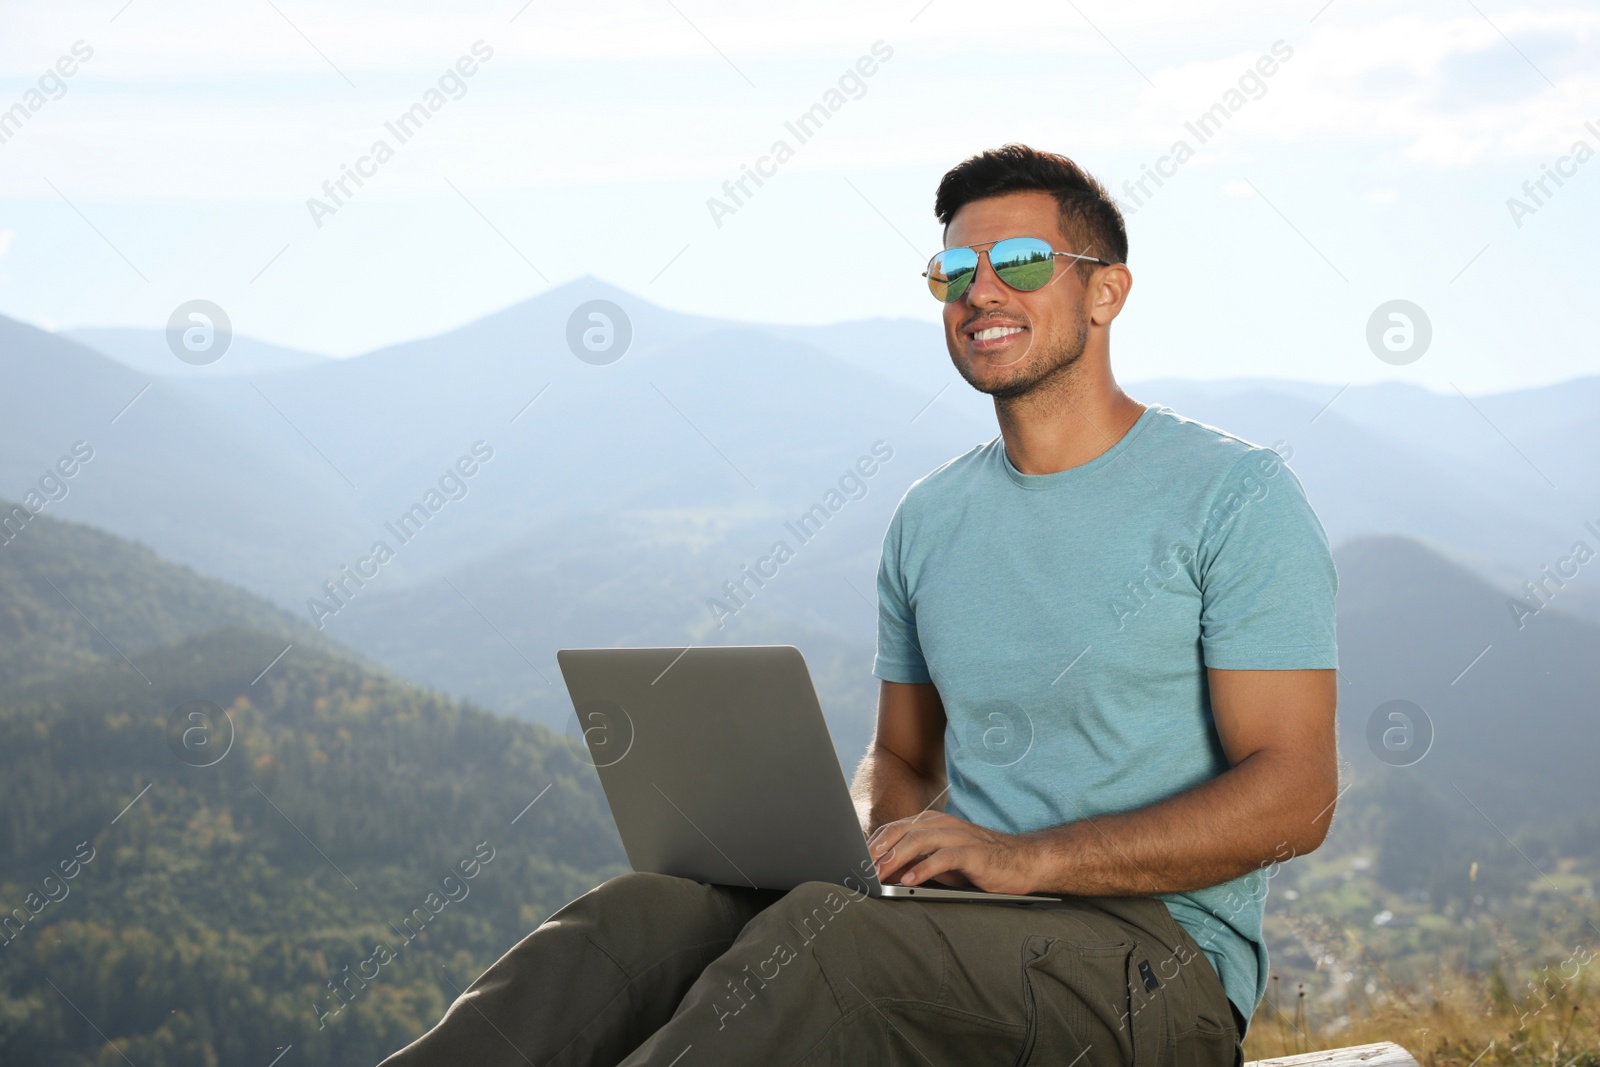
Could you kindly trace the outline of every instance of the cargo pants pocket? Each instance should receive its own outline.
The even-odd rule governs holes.
[[[1176,1037],[1177,1067],[1243,1067],[1243,1056],[1236,1032],[1232,1029],[1220,1032],[1201,1028],[1194,1028]]]
[[[1161,986],[1149,982],[1149,967],[1139,966],[1150,955],[1137,940],[1091,941],[1031,934],[1024,942],[1022,954],[1027,1027],[1016,1067],[1095,1067],[1173,1067],[1174,1053],[1171,1027]]]

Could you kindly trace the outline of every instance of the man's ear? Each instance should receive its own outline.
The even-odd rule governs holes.
[[[1099,269],[1090,286],[1091,302],[1089,317],[1094,326],[1108,326],[1120,312],[1125,303],[1132,286],[1131,272],[1121,263]]]

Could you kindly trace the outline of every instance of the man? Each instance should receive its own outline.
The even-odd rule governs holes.
[[[437,1027],[384,1064],[760,1064],[771,1067],[871,1064],[1238,1065],[1243,1031],[1268,979],[1261,924],[1268,866],[1321,845],[1337,796],[1333,611],[1336,578],[1325,535],[1297,480],[1275,452],[1127,396],[1110,373],[1109,330],[1131,291],[1124,224],[1105,188],[1065,157],[1011,145],[967,159],[943,177],[934,202],[946,245],[927,268],[953,362],[967,383],[993,397],[1001,434],[913,483],[891,518],[879,567],[878,728],[851,787],[882,880],[1062,895],[1061,903],[1022,905],[843,898],[837,886],[810,881],[785,894],[637,873],[610,880],[561,909],[468,988]]]

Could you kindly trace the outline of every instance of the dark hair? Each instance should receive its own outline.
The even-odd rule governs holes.
[[[1013,143],[969,157],[945,173],[938,186],[934,208],[937,219],[947,228],[959,209],[973,201],[1017,191],[1043,191],[1052,194],[1060,208],[1060,225],[1064,234],[1074,242],[1076,251],[1116,263],[1127,261],[1127,234],[1121,212],[1103,185],[1068,157]],[[1096,264],[1081,260],[1073,260],[1081,278],[1086,283]]]

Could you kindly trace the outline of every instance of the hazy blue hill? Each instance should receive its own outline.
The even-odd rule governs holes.
[[[0,496],[23,500],[81,440],[94,456],[64,483],[66,496],[45,506],[45,514],[90,523],[149,545],[165,556],[261,594],[281,587],[285,575],[307,570],[306,560],[327,558],[349,527],[349,487],[323,476],[326,466],[259,395],[255,402],[276,421],[253,430],[225,412],[194,401],[176,381],[149,378],[71,341],[0,316]]]
[[[870,675],[876,613],[874,580],[877,552],[845,554],[840,541],[877,522],[895,499],[885,493],[874,511],[851,512],[873,504],[871,493],[840,512],[806,545],[787,530],[778,516],[705,518],[698,512],[633,511],[571,516],[533,529],[524,540],[430,582],[358,599],[327,628],[388,666],[440,689],[563,730],[573,721],[571,707],[554,658],[558,647],[792,643],[805,654],[842,763],[852,770],[870,738],[878,685]],[[723,584],[768,551],[776,538],[791,544],[796,554],[741,607],[724,593]],[[738,611],[720,622],[706,602],[713,597]],[[740,555],[722,552],[731,543]]]
[[[1334,544],[1360,536],[1396,533],[1422,537],[1513,568],[1535,567],[1549,549],[1569,546],[1575,514],[1571,497],[1551,490],[1507,448],[1516,464],[1464,462],[1459,455],[1408,432],[1392,433],[1390,426],[1351,421],[1353,387],[1330,408],[1325,397],[1318,400],[1257,387],[1224,392],[1169,383],[1145,386],[1134,392],[1141,400],[1165,403],[1183,414],[1261,444],[1292,448],[1291,461]],[[1479,419],[1481,430],[1503,449],[1505,443]],[[1470,408],[1457,397],[1454,403],[1475,420]]]
[[[293,604],[357,555],[477,439],[496,447],[500,464],[475,485],[472,521],[443,521],[387,569],[387,584],[422,580],[519,540],[521,532],[556,511],[683,503],[742,508],[753,483],[764,497],[815,476],[806,458],[863,426],[928,445],[929,467],[993,434],[992,406],[954,374],[937,323],[905,319],[804,326],[746,323],[671,312],[591,277],[558,287],[451,331],[345,359],[245,377],[192,376],[180,382],[191,406],[227,423],[217,451],[237,466],[238,439],[294,469],[295,490],[281,494],[256,478],[252,512],[286,534],[243,569],[218,569],[220,553],[173,535],[151,541],[164,551]],[[1600,378],[1468,400],[1400,383],[1349,386],[1267,379],[1199,383],[1166,379],[1131,383],[1133,393],[1263,443],[1286,440],[1335,540],[1369,533],[1410,532],[1456,546],[1494,566],[1536,567],[1546,545],[1569,543],[1578,519],[1600,509],[1600,477],[1583,458],[1600,425],[1588,416],[1600,394]],[[621,362],[600,368],[581,363],[566,347],[567,320],[584,301],[598,298],[619,303],[633,322],[633,345]],[[142,534],[150,518],[98,513],[86,516],[121,532]],[[308,527],[325,514],[343,518],[314,537]],[[270,561],[278,563],[269,585],[255,580]],[[59,426],[28,438],[47,441],[68,432]]]
[[[745,326],[664,313],[617,289],[575,283],[448,334],[259,381],[294,423],[361,488],[352,503],[364,520],[351,526],[341,545],[286,579],[297,603],[342,562],[366,548],[477,440],[494,450],[494,457],[467,485],[468,492],[385,568],[384,587],[423,580],[522,540],[526,531],[559,514],[644,507],[775,513],[808,505],[876,440],[885,439],[899,454],[892,473],[901,486],[994,432],[922,394],[841,363],[815,347]],[[585,365],[566,348],[566,318],[585,300],[596,296],[617,300],[634,320],[634,343],[622,360],[608,366]],[[239,379],[187,383],[195,402],[258,434],[280,419]]]
[[[1455,391],[1437,392],[1400,381],[1347,386],[1264,379],[1242,379],[1213,382],[1162,379],[1134,383],[1128,388],[1141,399],[1154,397],[1183,410],[1173,397],[1197,411],[1235,420],[1244,418],[1274,435],[1294,442],[1307,435],[1307,428],[1335,418],[1345,428],[1327,443],[1337,446],[1363,431],[1385,447],[1396,447],[1395,467],[1402,467],[1419,457],[1453,473],[1453,482],[1469,482],[1479,494],[1559,529],[1563,540],[1576,533],[1582,520],[1600,514],[1600,471],[1592,461],[1600,452],[1600,421],[1592,416],[1600,406],[1600,375],[1486,396],[1466,397]],[[1296,396],[1301,402],[1281,411],[1271,403],[1243,404],[1246,397],[1256,400],[1283,395]],[[1444,539],[1459,542],[1474,531],[1465,528]],[[1329,448],[1329,459],[1336,459],[1343,448]],[[1499,527],[1498,516],[1488,526]]]
[[[284,412],[364,490],[367,501],[397,502],[425,488],[430,467],[443,467],[480,436],[494,445],[513,440],[577,403],[585,406],[574,420],[589,434],[627,426],[615,408],[595,410],[592,400],[614,385],[618,374],[660,350],[726,327],[725,323],[669,312],[601,282],[572,282],[445,333],[256,379],[259,385],[281,401]],[[592,299],[610,299],[623,307],[632,324],[632,341],[620,362],[599,368],[579,361],[567,347],[567,320],[581,304]],[[247,382],[227,380],[186,381],[197,401],[253,424],[271,421]],[[550,393],[525,412],[523,407],[548,386]]]
[[[103,663],[137,681],[137,675],[121,657],[227,626],[247,626],[282,639],[274,655],[290,640],[303,647],[326,643],[303,620],[254,595],[161,558],[148,548],[87,525],[55,519],[47,512],[32,518],[11,542],[0,547],[0,686],[9,686],[34,675]],[[0,511],[10,504],[0,499]]]
[[[1593,754],[1600,749],[1600,718],[1596,717],[1600,680],[1600,626],[1560,610],[1560,595],[1520,628],[1503,592],[1414,538],[1388,536],[1356,540],[1335,551],[1340,577],[1338,628],[1342,680],[1341,723],[1344,751],[1354,764],[1390,778],[1430,783],[1464,821],[1494,834],[1490,819],[1504,829],[1554,827],[1600,808],[1600,779],[1592,771]],[[1398,698],[1416,703],[1433,722],[1434,742],[1424,759],[1409,768],[1389,768],[1376,761],[1365,738],[1369,718],[1380,705]]]
[[[221,358],[211,364],[196,366],[178,359],[168,347],[164,330],[130,327],[100,327],[62,331],[60,335],[110,357],[144,375],[170,377],[211,377],[246,374],[262,374],[325,362],[329,358],[319,354],[272,344],[236,334]]]
[[[263,533],[259,546],[214,543],[208,511],[229,494],[196,494],[168,509],[183,528],[153,531],[150,516],[85,509],[82,516],[149,541],[164,553],[267,594],[299,613],[324,582],[383,539],[399,550],[373,589],[391,590],[447,573],[496,551],[525,543],[525,532],[565,513],[692,507],[712,516],[780,516],[811,505],[874,440],[888,440],[898,457],[874,494],[890,504],[913,478],[994,433],[987,400],[976,397],[980,420],[963,415],[956,399],[972,392],[956,378],[942,349],[932,354],[949,389],[943,394],[895,383],[880,367],[856,369],[832,350],[863,343],[848,330],[802,327],[792,337],[754,325],[672,313],[592,278],[562,286],[455,330],[351,358],[247,377],[189,376],[174,386],[190,406],[227,425],[214,450],[217,467],[236,466],[242,448],[263,452],[292,472],[293,488],[237,470],[239,486],[250,485],[248,502],[230,501],[229,517],[245,514]],[[599,297],[626,307],[633,324],[633,344],[621,362],[603,368],[583,364],[566,347],[566,321],[581,303]],[[384,526],[418,502],[473,443],[482,440],[496,455],[424,533],[402,548]],[[874,555],[882,530],[867,524],[832,547],[852,561]],[[145,450],[141,440],[133,450],[155,468],[168,462],[167,447]],[[723,557],[736,567],[747,546],[727,543]],[[886,520],[877,500],[856,510]],[[831,611],[827,604],[804,604],[805,614]],[[639,546],[618,541],[614,550],[628,553]],[[64,431],[39,429],[36,440]]]
[[[1592,416],[1600,407],[1600,375],[1466,399],[1457,391],[1436,392],[1397,382],[1350,387],[1330,408],[1353,422],[1383,432],[1386,436],[1454,456],[1463,469],[1493,471],[1548,491],[1540,471],[1558,487],[1592,501],[1600,479],[1591,458],[1600,453],[1600,425]],[[1323,403],[1337,391],[1330,389]]]
[[[993,400],[969,387],[952,365],[940,322],[905,319],[870,319],[822,325],[759,326],[773,335],[811,345],[864,372],[890,380],[929,400],[937,395],[939,404],[986,425],[994,422]]]

